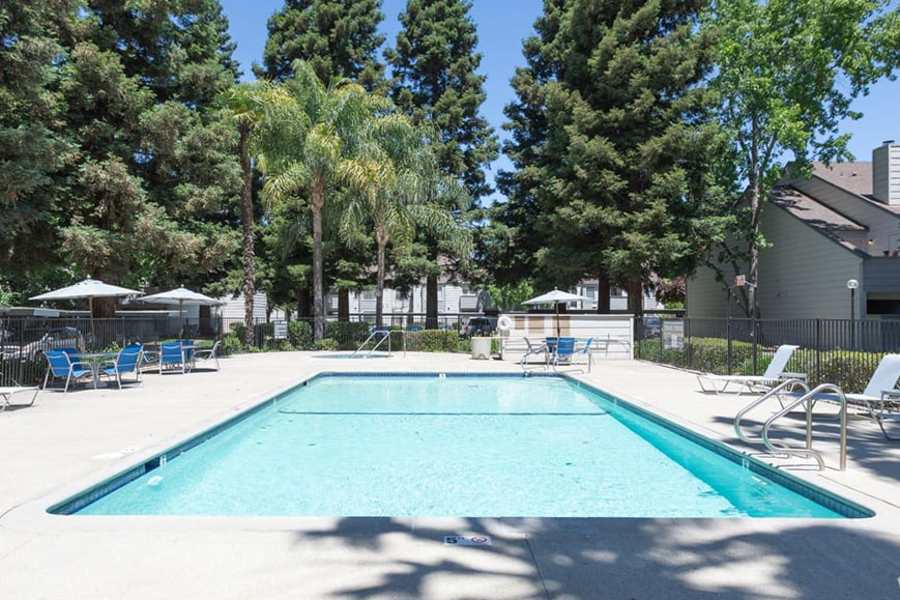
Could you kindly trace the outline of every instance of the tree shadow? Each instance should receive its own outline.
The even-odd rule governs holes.
[[[739,600],[786,598],[900,598],[900,541],[859,520],[761,519],[505,519],[461,518],[452,530],[387,518],[368,529],[361,519],[340,519],[333,528],[294,534],[297,545],[337,544],[365,550],[369,560],[356,563],[376,570],[364,583],[337,582],[328,598],[515,598],[618,599],[719,598]],[[493,545],[481,547],[445,546],[443,537],[463,532],[483,532],[493,537]]]

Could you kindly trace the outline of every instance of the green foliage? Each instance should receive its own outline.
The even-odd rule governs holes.
[[[0,182],[0,261],[12,259],[13,268],[2,268],[1,284],[32,292],[70,282],[75,277],[90,275],[132,286],[198,285],[224,274],[230,267],[237,240],[233,230],[239,177],[233,150],[234,139],[220,119],[212,98],[236,81],[237,69],[220,4],[213,0],[145,0],[138,10],[128,2],[55,0],[51,2],[5,3],[0,10],[0,64],[16,66],[0,73],[0,161],[4,166]],[[20,215],[6,211],[9,200]]]
[[[786,368],[786,372],[805,373],[808,377],[808,383],[813,386],[823,383],[836,383],[849,393],[859,393],[863,391],[883,355],[882,353],[848,351],[839,349],[818,352],[819,372],[816,376],[816,351],[809,348],[800,348],[793,356]],[[639,358],[707,373],[728,374],[728,341],[720,338],[686,338],[683,349],[661,348],[661,342],[657,337],[640,341]],[[758,375],[763,373],[771,361],[775,349],[758,347],[756,373],[753,368],[753,347],[751,343],[732,340],[732,375]]]
[[[361,343],[368,337],[370,329],[369,323],[361,322],[328,321],[325,333],[326,337],[336,340],[340,350],[356,350]]]
[[[416,122],[435,129],[434,152],[439,170],[451,184],[434,196],[433,202],[444,212],[452,215],[460,225],[471,227],[484,216],[477,207],[479,199],[492,192],[485,179],[485,170],[498,155],[498,141],[492,129],[479,112],[485,99],[484,76],[477,73],[482,57],[476,50],[478,40],[475,26],[469,14],[471,4],[463,0],[410,0],[399,17],[402,28],[397,35],[395,47],[385,53],[393,74],[391,96],[398,107]],[[420,281],[427,277],[429,286],[433,291],[441,274],[448,271],[461,273],[471,280],[477,278],[468,261],[471,252],[466,239],[459,236],[457,230],[445,228],[440,230],[419,230],[414,240],[398,249],[395,269],[402,280]],[[428,294],[426,312],[437,315],[436,294]],[[466,193],[463,199],[455,188],[460,184]]]
[[[307,350],[311,348],[313,341],[312,328],[309,322],[293,320],[287,324],[288,330],[288,340],[293,347],[299,350]]]
[[[503,310],[511,310],[520,307],[523,302],[535,296],[533,285],[527,280],[519,280],[519,281],[503,284],[495,284],[487,286],[487,291],[490,296],[491,301],[496,308]]]
[[[784,173],[783,161],[792,156],[794,175],[807,174],[812,160],[831,161],[852,159],[847,147],[850,135],[839,133],[845,119],[857,119],[862,115],[851,109],[852,99],[868,92],[870,86],[881,77],[891,77],[900,60],[900,20],[895,3],[886,0],[723,0],[713,2],[703,21],[703,28],[715,34],[716,71],[711,84],[720,101],[718,117],[729,136],[731,149],[721,154],[722,173],[730,175],[730,186],[745,188],[742,198],[731,209],[738,215],[731,231],[732,243],[718,247],[726,263],[750,264],[749,281],[757,281],[754,256],[767,244],[759,229],[759,217],[772,187]],[[756,310],[754,298],[738,297],[748,314]]]
[[[512,81],[518,100],[506,108],[512,137],[504,146],[517,171],[502,174],[497,183],[510,200],[496,208],[492,216],[496,224],[485,238],[483,262],[503,282],[533,275],[539,287],[571,285],[586,277],[600,277],[623,286],[648,280],[651,274],[680,274],[694,266],[697,242],[718,235],[721,194],[712,175],[712,165],[724,140],[711,114],[712,98],[704,83],[711,71],[710,35],[696,27],[702,2],[600,3],[592,0],[548,1],[536,26],[537,34],[523,43],[528,66],[518,70]]]
[[[237,333],[229,333],[222,337],[222,342],[221,349],[223,355],[230,355],[239,353],[244,350],[243,337]]]
[[[314,350],[319,351],[334,351],[338,350],[340,346],[337,340],[330,338],[323,338],[314,342]]]
[[[269,35],[264,52],[264,67],[253,67],[258,77],[279,81],[289,80],[294,74],[294,61],[299,60],[308,62],[320,80],[328,83],[337,78],[354,79],[371,91],[383,83],[384,67],[377,59],[377,51],[385,39],[378,32],[378,26],[383,18],[380,8],[381,0],[286,0],[284,7],[270,18],[268,24]]]
[[[424,330],[417,332],[410,332],[406,334],[407,342],[407,351],[430,352],[460,352],[461,342],[459,334],[455,331],[431,330]]]

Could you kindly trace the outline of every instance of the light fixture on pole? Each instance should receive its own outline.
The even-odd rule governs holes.
[[[854,279],[847,280],[846,286],[850,293],[850,317],[851,323],[850,322],[851,333],[851,349],[855,349],[855,331],[856,327],[855,318],[855,294],[859,284],[858,280]]]

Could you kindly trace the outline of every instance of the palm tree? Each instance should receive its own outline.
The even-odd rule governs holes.
[[[238,130],[238,150],[242,176],[242,185],[240,206],[242,230],[242,242],[243,290],[245,312],[244,319],[245,330],[244,341],[248,346],[254,343],[255,249],[254,244],[254,215],[252,195],[253,171],[251,148],[255,128],[259,120],[261,112],[260,98],[263,85],[252,83],[242,83],[228,89],[222,96],[222,103],[228,111]]]
[[[264,117],[258,127],[260,167],[265,176],[264,193],[270,202],[307,202],[311,215],[313,238],[313,266],[312,273],[314,329],[315,340],[324,336],[323,252],[322,245],[323,226],[322,217],[334,188],[340,182],[343,162],[355,153],[364,122],[376,105],[372,97],[360,86],[345,80],[337,80],[326,86],[307,62],[294,61],[294,77],[277,86],[270,86],[264,95]]]
[[[391,241],[412,241],[416,226],[421,226],[458,242],[461,255],[469,254],[470,240],[467,232],[457,225],[450,212],[439,208],[433,201],[444,181],[438,174],[435,160],[425,132],[412,124],[408,118],[397,113],[383,112],[371,115],[364,128],[364,134],[358,148],[358,156],[344,162],[341,169],[344,178],[356,193],[352,194],[343,214],[341,231],[346,240],[368,222],[373,226],[377,251],[376,309],[376,327],[383,325],[383,295],[386,266],[386,250]]]

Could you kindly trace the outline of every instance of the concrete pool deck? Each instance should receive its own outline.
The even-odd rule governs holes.
[[[137,461],[321,371],[369,371],[520,372],[514,363],[474,361],[463,355],[411,354],[404,358],[360,360],[330,359],[307,353],[245,354],[222,361],[223,372],[196,372],[186,376],[146,374],[143,386],[121,391],[109,389],[40,394],[35,406],[0,413],[0,559],[0,598],[31,599],[170,598],[583,598],[587,599],[764,598],[869,599],[900,598],[900,443],[885,441],[876,426],[859,418],[851,421],[847,472],[838,472],[835,421],[816,421],[816,447],[825,450],[828,469],[820,473],[800,458],[781,462],[791,473],[876,511],[871,519],[545,519],[429,518],[403,519],[327,518],[244,519],[131,517],[71,518],[44,514],[52,499],[83,489]],[[738,447],[730,419],[748,399],[700,394],[693,375],[647,362],[597,362],[592,374],[577,377],[705,435]],[[492,547],[445,546],[444,535],[484,532],[494,538]],[[797,440],[802,438],[798,419],[779,431]],[[764,408],[752,414],[750,424],[768,414]]]

